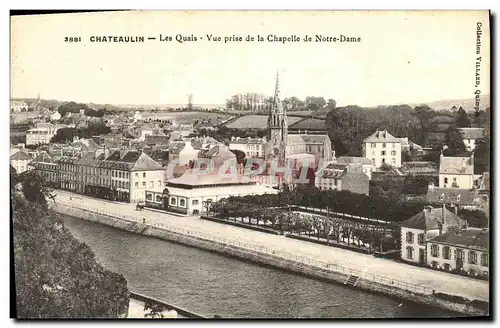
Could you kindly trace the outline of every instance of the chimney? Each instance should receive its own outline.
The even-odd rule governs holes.
[[[109,155],[109,148],[105,146],[104,147],[104,150],[103,151],[105,160]]]
[[[442,226],[441,233],[444,234],[447,232],[447,228],[446,217],[446,210],[445,205],[443,202],[442,213]]]

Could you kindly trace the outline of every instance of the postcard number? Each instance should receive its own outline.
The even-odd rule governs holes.
[[[81,42],[81,37],[65,37],[64,41],[67,42]]]

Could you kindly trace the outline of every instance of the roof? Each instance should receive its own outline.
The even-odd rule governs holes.
[[[238,137],[233,139],[230,141],[230,144],[264,144],[267,142],[266,139],[262,138],[242,138]]]
[[[317,176],[321,176],[323,178],[334,178],[341,179],[347,172],[348,164],[339,163],[333,162],[329,162],[322,168],[317,171],[316,171],[315,175]]]
[[[76,163],[77,165],[86,166],[91,166],[95,167],[99,166],[99,165],[102,160],[96,159],[93,154],[85,154],[87,155],[83,155]]]
[[[289,130],[319,130],[326,131],[326,124],[325,119],[311,118],[305,118],[293,124],[289,125]],[[289,119],[290,117],[286,118]]]
[[[469,248],[483,250],[481,251],[489,252],[489,229],[470,228],[457,231],[453,230],[437,236],[430,240],[431,242],[448,244],[452,245],[461,246],[465,248]]]
[[[431,203],[437,203],[442,204],[444,200],[444,202],[449,204],[466,205],[473,205],[475,200],[478,195],[475,190],[458,188],[449,188],[433,187],[429,187],[427,192],[426,197]]]
[[[324,135],[319,135],[301,134],[300,136],[302,137],[303,141],[307,144],[324,144],[325,140],[329,137],[327,135],[323,134]]]
[[[164,135],[146,135],[145,140],[146,144],[151,145],[168,145],[169,143],[169,137]]]
[[[377,130],[377,131],[365,139],[364,140],[363,142],[378,142],[397,143],[401,143],[400,139],[393,136],[385,130]]]
[[[301,135],[289,135],[291,134],[287,135],[287,143],[290,144],[303,144],[305,143]]]
[[[461,227],[465,225],[465,221],[457,216],[453,213],[446,209],[440,208],[432,208],[431,206],[427,206],[423,210],[401,224],[402,228],[403,227],[418,229],[426,231],[431,230],[439,229],[439,227],[443,221],[443,212],[445,213],[444,217],[447,225],[450,226],[457,226]]]
[[[367,165],[374,165],[373,161],[367,158],[363,157],[355,157],[341,156],[336,159],[337,163],[345,164],[349,164],[353,163]]]
[[[27,160],[31,160],[32,158],[27,154],[23,151],[19,151],[10,156],[10,160],[13,161]]]
[[[218,145],[214,146],[204,154],[205,157],[220,156],[226,158],[236,158],[236,155],[232,152],[231,152],[227,146],[221,146]]]
[[[167,185],[178,185],[191,186],[214,185],[225,185],[229,184],[240,183],[238,181],[234,181],[231,177],[227,177],[223,174],[221,175],[213,173],[214,174],[202,174],[197,170],[193,169],[189,169],[181,176],[177,178],[172,179],[167,182]]]
[[[163,170],[162,166],[146,154],[142,152],[134,150],[128,150],[123,152],[115,151],[110,155],[104,161],[100,162],[99,167],[120,170],[136,171],[157,170]]]
[[[169,148],[169,152],[172,154],[179,154],[185,146],[185,142],[183,141],[177,141],[179,142],[174,142],[170,143]]]
[[[407,162],[403,163],[402,168],[405,172],[415,174],[430,174],[434,173],[437,174],[438,172],[438,168],[436,164],[436,163],[428,161],[415,161],[411,162]]]
[[[59,156],[55,161],[56,163],[63,164],[75,164],[82,158],[79,156]]]
[[[478,139],[483,137],[484,135],[484,128],[461,128],[457,129],[461,132],[463,138],[466,139]]]
[[[189,189],[181,188],[174,187],[167,184],[166,188],[169,190],[170,195],[173,195],[187,197],[210,197],[208,196],[219,197],[240,196],[249,195],[276,194],[280,191],[278,190],[258,185],[259,184],[245,184],[226,186],[223,185]],[[162,192],[164,188],[160,190],[145,190],[150,191]]]
[[[474,174],[474,165],[472,157],[451,157],[441,156],[440,160],[440,164],[439,173],[442,174],[465,174],[469,175]]]

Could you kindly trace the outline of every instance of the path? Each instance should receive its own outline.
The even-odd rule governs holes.
[[[56,202],[66,203],[76,203],[80,206],[84,206],[94,209],[99,209],[119,217],[133,218],[139,222],[146,218],[148,224],[167,224],[178,228],[224,238],[228,240],[253,244],[258,244],[271,249],[290,253],[315,260],[337,264],[346,268],[358,270],[426,287],[439,292],[485,301],[489,301],[489,282],[397,262],[387,259],[376,258],[372,256],[342,249],[289,238],[283,236],[270,234],[201,219],[194,216],[179,217],[165,213],[161,213],[154,211],[135,211],[135,204],[131,204],[108,201],[70,193],[57,190],[55,194],[57,193]]]

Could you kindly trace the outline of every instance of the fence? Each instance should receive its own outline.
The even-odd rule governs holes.
[[[283,260],[311,266],[317,269],[332,273],[340,273],[346,275],[352,275],[368,281],[379,283],[415,293],[429,295],[435,293],[432,289],[398,280],[353,269],[344,267],[335,263],[329,263],[311,259],[305,255],[301,256],[287,252],[269,249],[260,245],[231,240],[218,236],[187,230],[163,223],[144,224],[140,222],[142,218],[113,213],[94,208],[90,208],[77,203],[65,204],[59,201],[58,204],[53,206],[61,206],[72,208],[77,208],[81,210],[87,211],[130,222],[137,229],[137,223],[141,223],[143,227],[150,227],[154,229],[158,229],[208,242],[215,243],[227,248],[237,249],[244,252],[250,252],[262,254]]]

